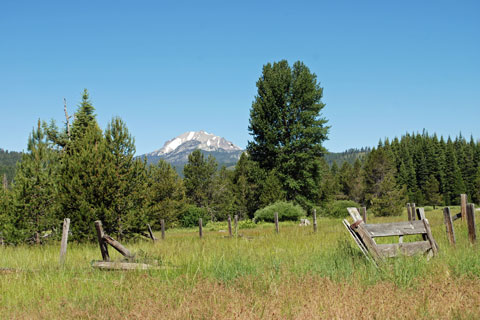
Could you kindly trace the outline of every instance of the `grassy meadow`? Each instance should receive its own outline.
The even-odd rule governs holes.
[[[226,238],[226,224],[216,224],[204,227],[204,239],[199,239],[197,229],[167,229],[166,238],[155,243],[141,240],[124,244],[145,261],[157,260],[165,268],[157,270],[135,271],[102,271],[91,268],[91,261],[102,259],[97,244],[69,244],[65,266],[59,266],[59,243],[36,247],[32,246],[6,247],[0,248],[0,268],[11,268],[0,270],[0,318],[7,319],[306,319],[480,319],[480,246],[468,244],[466,224],[459,220],[454,223],[458,244],[455,249],[448,245],[441,210],[429,210],[426,214],[441,252],[428,262],[424,257],[398,258],[388,260],[377,269],[364,258],[339,219],[319,218],[317,233],[313,233],[312,227],[301,227],[293,223],[280,223],[280,234],[275,233],[273,224],[263,224],[251,229],[239,229],[240,238]],[[369,224],[406,220],[406,213],[400,217],[378,218],[369,217]],[[110,248],[111,259],[120,259],[120,255]],[[399,240],[391,238],[382,241],[391,242]],[[452,214],[460,210],[452,207]]]

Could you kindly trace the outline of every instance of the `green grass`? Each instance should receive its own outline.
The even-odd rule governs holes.
[[[227,225],[217,224],[211,228],[206,227],[203,239],[199,239],[197,229],[183,229],[167,230],[166,239],[155,242],[139,241],[125,244],[131,251],[138,252],[141,258],[147,260],[158,260],[167,269],[129,272],[115,271],[99,271],[90,266],[91,261],[100,260],[101,256],[97,245],[69,243],[66,262],[63,267],[58,264],[59,244],[54,243],[43,246],[4,247],[0,249],[0,268],[12,268],[19,272],[0,274],[0,312],[8,318],[58,318],[65,308],[72,310],[68,316],[88,317],[104,308],[113,308],[119,317],[131,315],[130,311],[137,308],[147,292],[157,292],[161,287],[169,289],[161,293],[163,299],[179,302],[188,293],[204,282],[226,286],[221,290],[236,290],[245,286],[257,296],[270,291],[275,287],[296,283],[306,278],[323,279],[339,284],[354,283],[360,288],[368,288],[386,283],[405,290],[413,289],[430,281],[439,285],[447,279],[472,279],[478,284],[480,277],[480,251],[477,245],[473,246],[468,243],[466,226],[460,221],[454,222],[458,245],[454,249],[448,245],[441,210],[433,210],[426,213],[432,227],[433,235],[440,247],[440,254],[429,262],[423,257],[402,257],[389,260],[377,269],[364,258],[338,219],[320,218],[318,222],[318,232],[314,234],[311,227],[300,227],[294,222],[280,223],[280,234],[275,233],[273,224],[264,223],[255,228],[238,230],[242,237],[226,238]],[[375,218],[369,216],[369,223],[379,223],[405,220],[406,214],[401,217]],[[111,259],[121,259],[120,255],[110,248]],[[399,240],[392,238],[383,241],[391,242]]]

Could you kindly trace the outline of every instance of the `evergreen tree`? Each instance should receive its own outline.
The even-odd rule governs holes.
[[[312,205],[318,197],[320,182],[319,178],[321,174],[318,159],[326,152],[321,144],[327,137],[328,129],[325,125],[327,121],[321,117],[320,111],[325,107],[321,101],[323,90],[317,82],[316,76],[301,62],[294,63],[293,68],[289,66],[287,61],[282,61],[265,65],[261,76],[257,83],[258,93],[252,105],[250,112],[249,131],[254,140],[248,143],[247,150],[252,160],[259,163],[260,168],[268,172],[275,169],[286,195],[287,200],[294,200],[307,207]]]
[[[425,196],[426,202],[428,205],[432,205],[434,207],[442,203],[442,199],[439,188],[439,184],[437,180],[433,174],[432,174],[427,181],[427,182],[425,186]]]
[[[446,154],[445,177],[445,183],[444,196],[446,205],[459,204],[459,195],[465,192],[464,184],[461,172],[457,162],[456,154],[454,145],[450,138],[449,138],[446,145]]]

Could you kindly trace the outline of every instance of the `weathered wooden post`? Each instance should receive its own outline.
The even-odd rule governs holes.
[[[234,215],[234,222],[235,232],[235,236],[239,235],[238,234],[238,215]]]
[[[366,222],[367,224],[367,209],[366,207],[362,207],[362,218],[365,224]]]
[[[415,203],[412,203],[411,205],[411,209],[412,221],[415,221],[416,219],[416,207]]]
[[[465,194],[461,194],[461,217],[462,221],[466,221],[467,217],[467,195]]]
[[[422,220],[426,219],[425,212],[423,207],[421,207],[416,209],[416,213],[418,220]]]
[[[451,245],[455,246],[456,242],[455,235],[454,231],[452,218],[450,213],[450,209],[449,207],[445,207],[443,211],[444,215],[444,220],[446,227],[446,229],[447,237]]]
[[[316,209],[313,209],[313,231],[316,232],[317,232],[317,222]]]
[[[412,217],[411,204],[409,203],[407,203],[407,211],[408,221],[412,221]]]
[[[275,223],[276,233],[279,233],[279,227],[278,216],[278,212],[275,212],[274,215],[274,219]]]
[[[469,239],[472,244],[476,242],[476,236],[475,217],[475,209],[474,204],[468,204],[467,207],[467,211],[466,215],[468,228],[468,233]]]
[[[165,220],[163,219],[161,219],[161,235],[163,241],[165,238]]]
[[[228,228],[229,236],[232,237],[232,230],[231,221],[231,217],[229,214],[228,219]]]
[[[150,224],[147,224],[147,228],[148,228],[149,235],[152,241],[155,242],[156,240],[156,239],[151,228]]]
[[[199,237],[202,238],[203,236],[203,225],[202,225],[203,223],[202,218],[199,218]]]
[[[95,221],[95,226],[97,234],[97,237],[99,244],[102,256],[103,261],[108,261],[110,260],[107,246],[103,238],[104,237],[104,233],[102,223],[100,220],[96,220],[98,221]]]
[[[70,220],[69,218],[65,218],[63,224],[62,237],[61,241],[60,256],[60,264],[64,264],[67,250],[68,234],[69,230]]]

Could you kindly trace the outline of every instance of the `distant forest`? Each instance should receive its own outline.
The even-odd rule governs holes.
[[[4,175],[6,176],[7,180],[9,183],[13,180],[15,173],[16,164],[21,158],[22,154],[21,152],[17,152],[5,150],[0,148],[0,176],[3,180]]]

